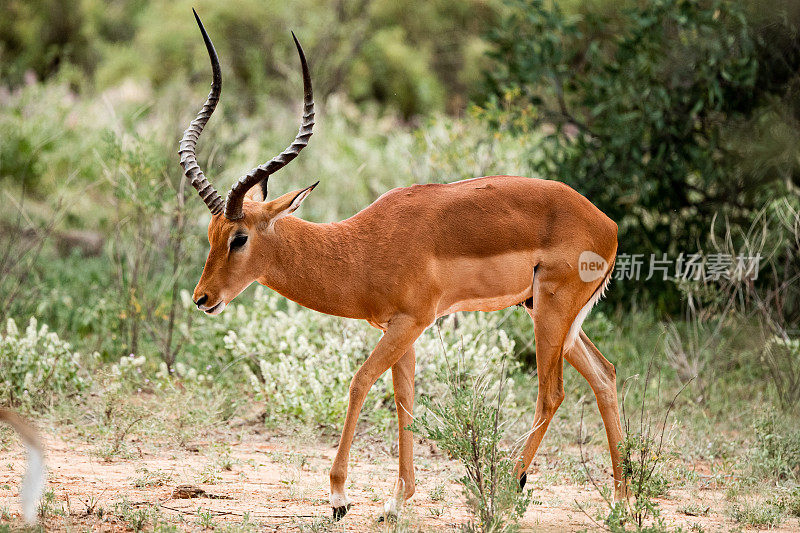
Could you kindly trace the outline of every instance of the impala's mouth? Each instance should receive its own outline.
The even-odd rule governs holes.
[[[204,309],[203,310],[206,314],[211,315],[216,315],[222,312],[226,305],[224,300],[220,300],[217,304],[212,307]]]

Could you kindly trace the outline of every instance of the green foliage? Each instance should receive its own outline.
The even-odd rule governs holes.
[[[152,505],[139,506],[128,500],[126,496],[123,499],[113,504],[112,514],[120,518],[127,528],[135,532],[151,530],[156,531],[176,531],[175,526],[166,521],[162,516],[159,508]]]
[[[33,72],[36,76],[41,77],[53,74],[62,65],[67,62],[74,62],[89,67],[91,63],[92,48],[85,32],[86,18],[82,0],[10,0],[0,4],[0,77],[8,83],[17,84],[22,81],[27,71]]]
[[[750,172],[768,158],[754,160],[753,147],[774,145],[767,136],[753,139],[750,124],[763,116],[760,106],[782,97],[786,86],[775,87],[766,82],[760,61],[767,47],[740,3],[726,0],[701,1],[667,0],[633,3],[618,9],[587,6],[575,15],[564,12],[558,2],[507,0],[507,17],[490,34],[495,62],[488,72],[489,99],[477,112],[499,130],[526,133],[543,125],[551,131],[541,146],[546,154],[534,156],[539,174],[570,183],[620,225],[620,250],[625,253],[668,254],[697,250],[707,243],[709,219],[723,213],[735,222],[747,218],[771,194],[785,194],[786,176],[798,176],[795,156],[770,174]],[[673,312],[678,300],[673,286],[652,280],[648,285]],[[781,19],[774,22],[781,28],[791,23]],[[646,294],[638,282],[637,295]]]
[[[21,332],[12,318],[7,321],[5,334],[0,335],[0,366],[3,370],[0,385],[0,398],[11,404],[22,404],[36,409],[51,407],[55,400],[62,399],[79,392],[90,386],[92,381],[88,372],[93,362],[94,357],[82,357],[78,352],[73,352],[69,343],[62,340],[44,324],[40,326],[35,318],[31,318],[25,331]]]
[[[729,514],[733,520],[747,527],[763,529],[762,528],[770,529],[779,526],[785,518],[785,514],[781,506],[766,502],[751,502],[747,501],[733,504],[729,510]]]
[[[756,420],[754,425],[755,439],[752,452],[751,463],[755,475],[772,479],[789,480],[800,480],[800,430],[792,422],[794,418],[783,419],[776,412],[769,412]]]
[[[631,530],[641,533],[659,533],[669,531],[656,498],[665,496],[670,486],[667,467],[670,455],[667,431],[667,422],[678,397],[685,387],[680,388],[667,407],[665,414],[654,417],[648,403],[648,393],[652,393],[652,361],[647,369],[645,377],[636,400],[638,404],[632,416],[626,411],[626,402],[629,395],[623,384],[622,414],[623,438],[618,444],[620,454],[622,474],[626,492],[620,501],[612,500],[611,491],[606,487],[601,487],[593,478],[589,470],[581,447],[581,459],[587,476],[607,504],[608,513],[597,516],[611,532],[620,533]],[[657,394],[662,390],[659,382]],[[582,413],[581,428],[584,422]]]
[[[122,304],[112,292],[111,275],[107,258],[89,258],[76,253],[63,259],[48,253],[46,257],[42,257],[35,266],[38,275],[37,284],[41,291],[33,302],[22,302],[11,310],[11,316],[35,315],[42,322],[72,339],[78,349],[84,351],[97,351],[103,360],[118,358],[124,352],[126,339],[122,317]],[[57,263],[59,268],[46,268]]]
[[[447,384],[446,392],[434,398],[427,395],[421,395],[420,403],[426,410],[424,415],[416,417],[410,429],[433,441],[452,458],[461,462],[467,473],[459,479],[469,508],[476,520],[467,526],[467,530],[487,533],[516,530],[518,520],[524,513],[530,501],[530,493],[523,495],[520,490],[513,455],[501,448],[501,441],[504,432],[501,417],[501,404],[503,400],[503,383],[507,376],[501,372],[499,389],[495,390],[494,375],[469,373],[459,359],[456,367],[445,366],[438,374],[439,380]]]
[[[796,517],[800,517],[800,487],[795,487],[789,491],[781,501],[782,505],[790,516]]]
[[[225,348],[231,358],[250,353],[256,355],[257,367],[249,373],[250,386],[257,399],[265,403],[269,421],[279,416],[330,425],[339,422],[347,406],[349,384],[356,370],[369,354],[371,337],[373,345],[377,337],[359,324],[307,311],[294,304],[289,304],[286,311],[278,310],[279,298],[261,290],[256,293],[254,305],[248,309],[238,305],[233,314],[238,320],[238,327],[229,331],[225,338]],[[379,387],[373,388],[368,403],[374,404],[378,397],[387,398],[386,382],[382,380]],[[270,322],[270,328],[265,331],[261,325]]]
[[[115,199],[113,223],[116,237],[112,242],[110,251],[115,267],[117,296],[115,300],[121,304],[121,322],[127,334],[127,350],[134,354],[139,351],[140,336],[147,334],[159,350],[162,359],[171,368],[180,345],[177,333],[177,313],[184,309],[179,304],[180,281],[187,271],[186,262],[197,248],[195,239],[187,229],[187,217],[191,212],[186,206],[185,182],[172,183],[167,169],[168,163],[162,151],[156,145],[134,138],[128,147],[116,136],[109,134],[106,138],[105,162],[109,165],[106,175],[112,186]]]
[[[612,533],[629,531],[628,524],[632,525],[634,531],[641,533],[655,533],[667,530],[658,503],[653,499],[666,494],[669,483],[665,473],[665,457],[662,444],[656,440],[648,430],[641,432],[633,432],[626,428],[626,434],[619,446],[622,462],[623,475],[628,491],[628,498],[624,501],[611,504],[607,494],[603,496],[610,505],[610,511],[603,519],[606,526]]]
[[[371,85],[363,85],[360,92],[353,95],[357,99],[362,100],[366,97],[374,97],[380,101],[392,100],[403,117],[409,117],[421,110],[442,109],[444,98],[443,89],[434,75],[429,69],[431,61],[430,56],[406,45],[407,37],[401,27],[393,27],[378,32],[364,45],[364,71],[371,67],[372,81]]]
[[[0,181],[9,185],[11,190],[24,186],[36,197],[40,198],[57,190],[57,185],[75,177],[89,180],[98,178],[98,173],[91,160],[92,143],[97,137],[87,136],[74,113],[75,98],[64,84],[56,83],[51,85],[33,85],[10,94],[0,91],[0,105],[4,111],[0,115],[0,137],[3,141],[0,145]]]
[[[252,112],[263,93],[296,98],[299,84],[286,78],[297,78],[297,58],[288,30],[294,29],[309,55],[318,98],[322,100],[334,93],[345,93],[355,101],[376,101],[391,107],[408,117],[445,108],[463,109],[467,98],[477,87],[483,47],[480,34],[486,22],[496,19],[497,3],[478,0],[454,3],[444,0],[416,3],[413,8],[387,0],[339,0],[332,2],[317,0],[278,1],[237,0],[223,4],[207,0],[166,2],[147,0],[123,0],[110,3],[101,0],[35,1],[12,0],[0,6],[0,77],[12,86],[18,86],[32,76],[40,80],[59,74],[79,90],[114,87],[131,78],[147,82],[158,88],[208,75],[208,60],[190,10],[196,7],[219,50],[228,89],[236,94],[239,107]]]
[[[658,444],[651,436],[634,433],[626,435],[626,438],[619,445],[623,467],[623,475],[637,499],[644,500],[666,495],[669,484],[664,471],[664,458],[661,454]]]

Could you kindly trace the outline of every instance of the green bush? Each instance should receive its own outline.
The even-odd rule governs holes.
[[[788,194],[800,174],[794,154],[797,135],[796,120],[782,120],[780,129],[768,117],[793,116],[798,102],[787,89],[789,80],[797,80],[798,55],[794,51],[783,59],[786,64],[778,70],[772,38],[797,31],[787,4],[779,4],[769,16],[748,14],[745,4],[728,0],[660,0],[619,4],[592,3],[570,14],[559,3],[542,0],[505,0],[506,18],[489,33],[494,63],[487,71],[488,97],[477,113],[499,130],[526,134],[542,126],[550,132],[533,158],[539,174],[570,183],[620,225],[620,253],[666,254],[690,253],[707,245],[709,221],[716,215],[729,217],[732,224],[746,223],[768,198]],[[675,313],[681,300],[672,283],[654,280],[637,282],[635,291],[626,291],[629,297],[656,296],[662,309]],[[775,69],[763,68],[772,57]],[[617,290],[610,297],[619,298],[623,292]],[[782,141],[772,139],[780,130]]]
[[[88,69],[92,67],[93,47],[86,35],[87,21],[81,0],[10,0],[0,4],[0,77],[5,83],[18,84],[22,82],[29,71],[41,78],[56,73],[61,66],[69,62],[78,64]]]
[[[456,361],[448,361],[437,374],[439,381],[447,385],[446,391],[435,396],[421,395],[420,402],[425,409],[425,414],[416,416],[409,429],[434,442],[453,459],[458,460],[465,469],[465,474],[458,479],[474,521],[465,527],[466,531],[489,533],[517,530],[517,522],[523,515],[531,499],[530,492],[523,496],[515,470],[516,456],[501,447],[504,430],[504,420],[501,409],[505,392],[503,388],[507,375],[500,370],[501,376],[468,371],[461,354]],[[498,361],[501,369],[505,367],[504,361]]]
[[[779,505],[775,505],[768,502],[741,502],[733,504],[729,510],[729,514],[733,520],[748,527],[762,529],[771,529],[780,525],[785,518],[785,512]]]
[[[64,84],[58,82],[47,85],[33,85],[3,96],[0,91],[0,140],[0,183],[8,184],[10,192],[25,186],[27,193],[38,199],[54,194],[59,187],[71,179],[78,178],[83,182],[98,179],[99,173],[91,155],[96,137],[89,135],[75,112],[75,97]]]
[[[431,63],[430,52],[409,46],[407,42],[407,36],[401,27],[392,27],[375,33],[365,44],[362,68],[365,74],[370,73],[371,82],[368,86],[359,77],[354,80],[360,90],[352,95],[357,100],[372,98],[393,103],[403,117],[408,118],[418,113],[443,108],[444,91],[435,75],[430,69]]]
[[[21,333],[13,319],[8,320],[5,334],[0,336],[0,366],[3,370],[0,382],[0,397],[11,404],[21,404],[34,408],[50,407],[56,399],[62,399],[84,390],[90,386],[91,380],[88,371],[96,356],[85,357],[78,353],[72,351],[70,344],[60,339],[56,333],[50,331],[46,324],[39,325],[35,318],[31,318],[26,330]]]
[[[784,498],[781,503],[789,515],[796,517],[800,517],[800,487],[794,487]]]
[[[754,425],[755,441],[752,451],[751,464],[755,475],[773,479],[788,480],[800,480],[800,430],[795,425],[787,422],[793,418],[783,419],[775,412],[770,412],[756,420]]]
[[[237,95],[238,109],[253,112],[262,94],[270,94],[282,100],[299,95],[297,60],[289,32],[294,29],[308,54],[319,102],[337,92],[359,102],[377,102],[400,112],[407,118],[447,108],[461,110],[478,85],[483,43],[480,35],[485,23],[496,19],[497,2],[434,0],[413,6],[413,10],[390,0],[293,1],[233,0],[223,4],[206,0],[165,2],[146,0],[120,0],[110,3],[99,0],[11,0],[0,5],[0,79],[15,88],[34,78],[41,80],[56,76],[68,78],[72,87],[86,93],[116,87],[131,79],[160,89],[208,75],[208,60],[190,9],[196,7],[219,51],[228,93]]]

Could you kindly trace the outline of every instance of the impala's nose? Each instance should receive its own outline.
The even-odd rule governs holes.
[[[207,302],[208,298],[207,294],[203,294],[202,296],[195,301],[195,303],[198,307],[198,308]]]

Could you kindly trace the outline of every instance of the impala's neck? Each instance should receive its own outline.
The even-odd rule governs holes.
[[[347,223],[316,224],[290,216],[277,221],[273,230],[264,236],[257,281],[303,306],[329,314],[364,319],[363,313],[356,301],[359,285],[356,279],[360,255],[349,238]]]

